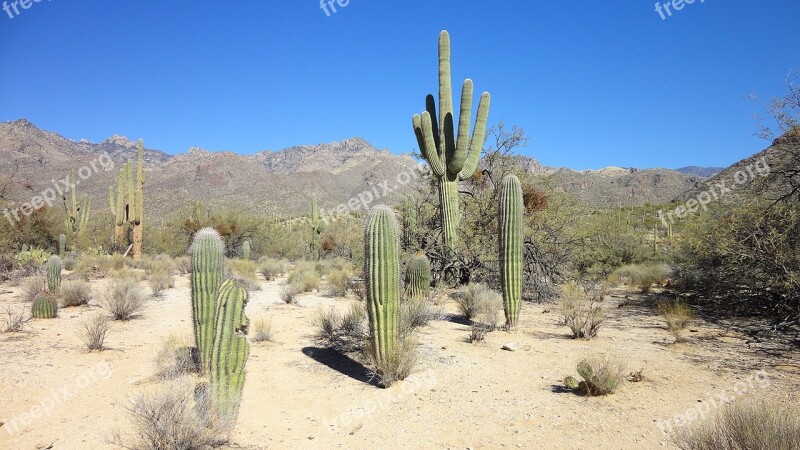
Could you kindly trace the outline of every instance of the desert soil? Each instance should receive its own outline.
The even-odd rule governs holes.
[[[414,375],[386,390],[372,385],[365,369],[356,361],[316,347],[311,322],[319,307],[333,306],[344,309],[354,299],[336,299],[319,292],[300,296],[299,305],[282,304],[279,293],[285,279],[262,283],[262,290],[253,292],[247,311],[250,318],[271,317],[274,341],[252,344],[239,420],[229,448],[263,449],[394,448],[474,449],[485,448],[610,449],[676,448],[658,425],[678,427],[673,417],[692,419],[693,411],[706,411],[725,401],[740,401],[749,397],[767,398],[776,403],[797,402],[800,383],[797,353],[756,341],[733,330],[705,322],[695,323],[686,343],[676,344],[652,309],[634,304],[617,308],[621,295],[607,301],[608,321],[592,341],[569,340],[566,328],[558,326],[554,305],[523,305],[520,328],[513,332],[494,332],[481,344],[466,343],[470,327],[458,319],[437,321],[419,332],[421,355]],[[103,352],[86,353],[76,333],[84,320],[100,310],[95,301],[84,307],[61,309],[57,320],[32,320],[23,333],[0,334],[0,449],[119,449],[110,442],[114,432],[131,430],[126,408],[139,392],[166,382],[154,380],[156,355],[170,336],[191,336],[189,279],[183,275],[163,297],[150,299],[140,318],[127,322],[114,322]],[[563,377],[574,374],[577,363],[590,354],[610,354],[624,359],[629,372],[643,370],[642,382],[625,382],[613,396],[587,398],[561,389]],[[0,307],[29,308],[19,297],[19,286],[0,284]],[[91,281],[95,296],[101,295],[106,279]],[[500,349],[506,344],[516,348],[515,352]],[[454,304],[448,303],[445,310],[455,312]]]

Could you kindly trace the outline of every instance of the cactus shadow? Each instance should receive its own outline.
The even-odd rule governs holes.
[[[586,396],[583,391],[570,389],[562,385],[557,385],[553,384],[555,385],[551,385],[551,392],[559,394],[570,394],[582,397]]]
[[[345,354],[337,350],[331,348],[309,347],[304,347],[301,351],[307,356],[316,361],[334,370],[355,380],[378,387],[380,387],[375,377],[371,376],[370,371],[364,365]]]
[[[472,321],[463,317],[463,316],[456,314],[446,314],[442,320],[456,324],[467,326],[472,326]]]

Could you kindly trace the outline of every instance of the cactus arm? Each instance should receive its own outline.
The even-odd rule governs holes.
[[[441,177],[445,176],[446,169],[440,157],[436,150],[430,114],[426,110],[420,117],[421,132],[424,142],[423,151],[423,155],[428,162],[433,172],[437,177]]]
[[[213,340],[210,358],[210,376],[212,389],[219,404],[225,413],[235,416],[242,393],[245,375],[245,368],[249,353],[249,344],[246,338],[248,331],[249,321],[245,314],[245,307],[248,301],[248,293],[238,280],[228,279],[220,286],[217,301],[217,307],[215,315]]]
[[[453,115],[454,114],[452,96],[451,74],[450,53],[451,55],[450,39],[447,31],[441,31],[439,39],[439,122],[440,141],[439,154],[446,166],[455,151]]]
[[[431,118],[433,118],[432,123],[432,133],[434,137],[435,147],[438,156],[438,150],[440,146],[440,135],[438,119],[436,104],[436,101],[433,95],[429,94],[426,97],[426,107],[425,111],[429,113]]]
[[[462,87],[461,104],[460,109],[458,131],[454,154],[452,159],[448,160],[448,171],[452,174],[458,174],[463,168],[468,155],[469,145],[470,119],[473,97],[473,85],[472,80],[466,79]]]
[[[473,175],[479,162],[485,140],[487,122],[491,99],[489,93],[484,92],[481,97],[478,108],[475,126],[470,144],[469,153],[463,167],[458,175],[460,180],[465,180]]]

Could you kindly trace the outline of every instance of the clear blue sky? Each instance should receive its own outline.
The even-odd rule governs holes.
[[[98,142],[114,134],[144,138],[147,146],[175,154],[194,146],[247,153],[359,136],[399,154],[416,148],[410,116],[423,109],[425,94],[437,91],[437,34],[442,28],[451,31],[455,91],[466,76],[474,79],[477,91],[489,90],[493,96],[490,122],[522,125],[532,140],[525,152],[546,164],[584,169],[607,166],[676,167],[687,165],[728,165],[763,148],[766,142],[752,136],[756,126],[751,116],[763,109],[745,98],[752,91],[766,98],[784,93],[783,81],[790,69],[800,69],[800,3],[796,0],[697,0],[663,21],[654,8],[655,0],[599,1],[420,1],[353,1],[328,18],[316,0],[268,1],[158,1],[42,0],[13,18],[0,10],[0,121],[23,118],[75,140],[85,138]]]

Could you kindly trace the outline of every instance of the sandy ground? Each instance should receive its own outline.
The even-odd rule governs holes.
[[[231,448],[261,449],[488,448],[608,449],[675,448],[661,428],[675,425],[676,414],[690,419],[725,401],[736,401],[749,397],[766,397],[778,402],[797,402],[800,383],[797,356],[707,323],[696,323],[687,343],[678,345],[650,309],[634,306],[616,307],[619,297],[608,302],[609,320],[592,341],[569,340],[551,305],[524,305],[520,329],[512,333],[494,332],[480,345],[466,343],[469,327],[457,320],[438,321],[420,331],[421,355],[415,374],[387,390],[372,385],[360,363],[315,347],[310,322],[320,306],[346,307],[349,301],[315,293],[303,295],[296,306],[282,304],[278,293],[285,280],[263,283],[263,289],[253,293],[247,310],[250,318],[271,317],[274,341],[252,344],[244,397]],[[23,333],[0,334],[0,449],[95,449],[118,448],[109,442],[115,430],[125,431],[130,421],[125,408],[137,393],[158,382],[150,381],[156,370],[154,359],[169,335],[192,335],[188,279],[181,276],[163,298],[150,300],[141,317],[129,322],[114,322],[105,352],[86,353],[76,333],[82,321],[101,310],[94,305],[60,310],[58,320],[31,320]],[[624,383],[613,396],[589,398],[561,390],[563,377],[575,374],[576,363],[592,353],[620,356],[631,372],[643,369],[644,381]],[[28,308],[18,297],[19,287],[0,285],[0,307]],[[105,280],[92,281],[94,294],[101,294]],[[509,342],[519,347],[513,352],[500,349]]]

